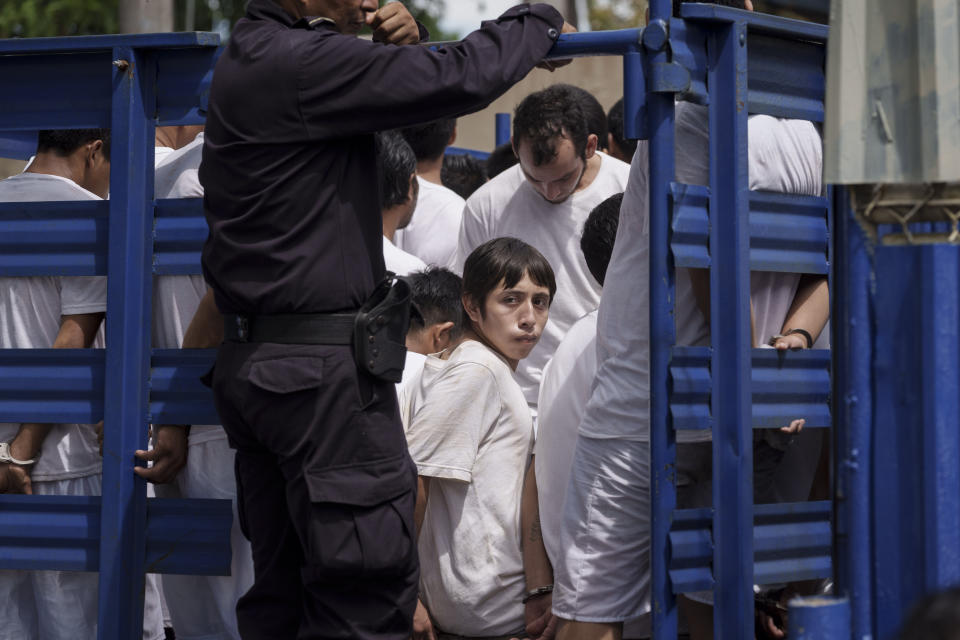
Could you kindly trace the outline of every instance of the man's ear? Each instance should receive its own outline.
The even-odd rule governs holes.
[[[455,323],[451,321],[440,323],[436,323],[430,327],[432,353],[443,351],[450,345],[451,339],[451,331]]]
[[[417,201],[419,193],[419,183],[417,179],[417,175],[414,171],[411,175],[409,180],[408,191],[406,202],[409,203],[414,203]]]
[[[588,137],[584,155],[587,160],[591,159],[595,154],[597,150],[598,146],[598,138],[596,134],[589,134]]]
[[[478,306],[472,297],[464,293],[461,297],[462,304],[470,320],[478,323],[481,321],[482,317],[479,305]]]
[[[105,160],[103,153],[103,144],[102,140],[95,140],[86,144],[84,157],[85,165],[89,168],[94,168]]]
[[[447,146],[452,146],[455,142],[457,138],[457,129],[456,124],[448,141],[447,142]]]

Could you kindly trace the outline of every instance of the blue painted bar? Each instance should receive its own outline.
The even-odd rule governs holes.
[[[102,498],[98,496],[40,496],[0,495],[0,569],[79,571],[97,571],[100,565],[100,515]],[[147,564],[149,572],[200,575],[229,575],[231,559],[229,544],[224,544],[223,532],[231,527],[233,515],[230,500],[210,500],[148,499],[147,504]]]
[[[748,38],[749,55],[749,111],[781,117],[794,118],[820,122],[824,121],[825,75],[825,61],[826,51],[822,40],[818,42],[785,40],[783,37],[752,33]]]
[[[74,202],[30,203],[0,203],[0,275],[12,276],[69,275],[76,276],[106,275],[109,204],[104,201],[78,201]]]
[[[646,78],[644,68],[644,55],[639,52],[631,52],[623,56],[624,92],[624,135],[626,139],[649,139],[647,107]]]
[[[156,217],[153,230],[154,254],[152,269],[155,275],[191,275],[201,273],[200,262],[200,252],[209,232],[203,212],[203,202],[201,198],[157,200],[155,212]]]
[[[79,52],[98,51],[113,52],[116,47],[147,49],[170,49],[200,47],[217,47],[220,43],[219,34],[210,32],[180,32],[172,33],[167,32],[152,34],[102,35],[57,37],[0,39],[0,55],[12,54],[55,53],[65,53],[74,54]]]
[[[788,628],[788,637],[792,640],[850,640],[850,601],[846,598],[833,598],[825,596],[792,599],[789,603]]]
[[[750,269],[756,271],[826,274],[830,270],[827,258],[829,243],[826,198],[757,191],[750,191]],[[673,210],[671,249],[678,267],[695,268],[708,268],[712,265],[709,250],[710,219],[709,214],[710,190],[704,186],[673,183],[671,187]]]
[[[121,46],[113,50],[113,59],[128,61],[128,69],[115,68],[112,121],[112,158],[109,241],[107,336],[105,418],[103,453],[103,486],[107,489],[102,504],[101,525],[98,636],[101,640],[138,637],[142,631],[145,554],[146,482],[133,474],[134,450],[147,448],[148,376],[150,347],[153,167],[154,151],[155,66],[152,53]]]
[[[832,426],[830,407],[831,382],[830,377],[831,356],[829,350],[810,350],[781,352],[771,349],[752,349],[751,355],[750,383],[752,408],[750,426],[755,429],[784,427],[798,417],[806,418],[806,428],[823,428]],[[707,347],[674,347],[670,367],[670,417],[673,428],[679,430],[708,430],[716,427],[711,411],[711,392],[713,388],[711,369],[712,350]]]
[[[512,136],[511,125],[511,113],[497,113],[495,116],[495,144],[498,146],[510,142]]]
[[[720,24],[745,23],[750,32],[772,35],[791,40],[804,40],[825,43],[829,32],[829,26],[758,12],[741,10],[714,4],[690,3],[684,2],[681,8],[681,15],[684,19],[698,21],[710,21]]]
[[[609,55],[624,55],[631,52],[640,50],[640,39],[642,30],[637,28],[603,31],[561,34],[545,59],[561,59],[577,57]],[[653,2],[651,2],[651,16],[652,12]]]
[[[713,347],[713,375],[712,412],[716,427],[713,431],[713,504],[719,506],[714,511],[714,637],[718,640],[742,640],[753,635],[752,578],[752,539],[743,535],[752,525],[752,431],[750,427],[750,327],[749,216],[747,122],[748,114],[743,99],[747,89],[747,27],[742,21],[712,30],[708,46],[711,62],[708,78],[710,97],[710,173],[711,211],[716,212],[710,238],[713,263],[710,273],[711,295],[711,339]]]
[[[873,638],[873,557],[872,502],[863,496],[871,496],[871,479],[873,464],[873,400],[872,359],[874,328],[872,318],[873,303],[871,291],[873,281],[871,248],[850,207],[850,194],[845,188],[835,188],[834,198],[836,236],[834,245],[835,275],[831,299],[832,348],[837,355],[834,359],[834,414],[837,427],[834,431],[834,499],[836,507],[835,538],[836,551],[835,592],[850,599],[853,638]]]
[[[669,251],[670,225],[669,183],[675,179],[674,139],[675,114],[674,95],[669,93],[647,93],[646,100],[648,124],[650,177],[649,181],[650,393],[651,545],[651,605],[652,635],[655,640],[676,639],[678,623],[678,608],[669,573],[671,555],[669,537],[676,501],[675,468],[676,452],[675,433],[668,423],[670,382],[669,377],[670,351],[676,340],[673,313],[675,295],[674,272]],[[672,13],[672,3],[668,0],[653,0],[650,4],[651,24],[666,25]],[[647,65],[670,63],[669,49],[662,43],[659,49],[648,52]],[[635,87],[627,86],[624,94],[639,90]],[[631,77],[630,82],[637,82],[639,78]]]
[[[828,577],[832,571],[832,541],[831,528],[832,506],[831,502],[807,502],[803,503],[756,505],[753,510],[754,575],[758,583],[774,583]],[[675,593],[708,590],[715,587],[711,570],[713,561],[712,513],[710,509],[675,510],[673,526],[669,535],[672,554],[670,572]]]
[[[154,350],[151,365],[150,392],[150,422],[162,424],[219,424],[219,418],[215,409],[211,390],[200,382],[200,378],[208,372],[212,366],[216,355],[216,349],[195,350],[173,350]]]

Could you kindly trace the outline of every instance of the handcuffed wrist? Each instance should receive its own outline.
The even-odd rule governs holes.
[[[554,584],[546,585],[529,591],[523,596],[521,603],[525,604],[529,601],[535,598],[552,593],[554,589]]]
[[[10,443],[6,442],[0,442],[0,463],[9,463],[21,466],[28,466],[33,464],[37,461],[34,459],[19,459],[12,456],[10,450]]]

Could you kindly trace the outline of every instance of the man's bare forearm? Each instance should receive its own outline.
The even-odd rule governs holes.
[[[829,319],[830,309],[828,280],[825,276],[809,275],[803,275],[801,279],[792,304],[782,328],[782,333],[792,329],[802,329],[810,333],[812,340],[816,341]]]
[[[192,349],[213,348],[219,346],[223,339],[223,318],[216,306],[212,289],[208,289],[185,333],[182,346],[185,349]]]
[[[522,552],[526,582],[529,591],[544,586],[553,584],[553,572],[551,563],[547,554],[543,540],[539,510],[539,503],[535,472],[535,465],[531,462],[524,481],[521,503]]]

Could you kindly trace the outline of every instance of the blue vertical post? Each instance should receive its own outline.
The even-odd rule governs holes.
[[[497,146],[504,144],[509,143],[511,139],[511,115],[508,113],[497,113],[495,117],[495,138]]]
[[[873,639],[873,551],[871,495],[873,398],[872,357],[875,328],[872,318],[872,263],[865,235],[853,216],[848,189],[836,187],[834,200],[835,240],[835,274],[831,303],[835,424],[834,440],[835,553],[835,592],[848,597],[851,603],[852,637],[861,640]]]
[[[924,552],[925,586],[929,592],[960,584],[960,431],[957,427],[957,418],[960,413],[960,396],[957,389],[960,376],[960,344],[957,331],[960,326],[960,259],[957,246],[939,245],[922,249],[920,282],[923,310],[923,324],[920,328],[921,354],[923,386],[922,390],[923,460],[920,471],[923,475],[924,521],[921,531],[927,533]]]
[[[649,119],[649,192],[650,384],[651,554],[651,594],[653,635],[655,639],[677,638],[677,606],[669,576],[670,552],[668,538],[676,505],[675,466],[676,455],[675,434],[668,421],[669,409],[669,364],[675,339],[674,308],[674,275],[669,246],[671,216],[669,185],[675,178],[674,139],[674,95],[667,93],[648,93],[646,97]],[[651,21],[644,33],[644,44],[650,51],[649,64],[669,63],[667,28],[672,12],[671,0],[653,0],[650,5]],[[635,86],[638,78],[632,77],[624,95],[636,98],[637,92],[646,88]]]
[[[718,640],[740,640],[753,637],[752,595],[753,547],[752,447],[749,234],[747,68],[747,26],[740,21],[716,26],[708,40],[710,103],[710,156],[711,222],[710,229],[711,273],[712,409],[714,429],[713,435],[714,575],[715,580],[714,635]]]
[[[135,449],[145,449],[147,435],[152,239],[153,164],[155,96],[155,65],[153,55],[126,46],[113,49],[112,158],[109,236],[105,420],[103,462],[103,493],[101,520],[98,636],[101,640],[133,639],[142,636],[146,539],[146,483],[133,474]]]
[[[643,67],[645,58],[643,52],[637,51],[628,53],[623,56],[624,90],[623,118],[624,124],[624,138],[629,139],[647,139],[649,135],[647,128],[647,119],[645,75]]]

